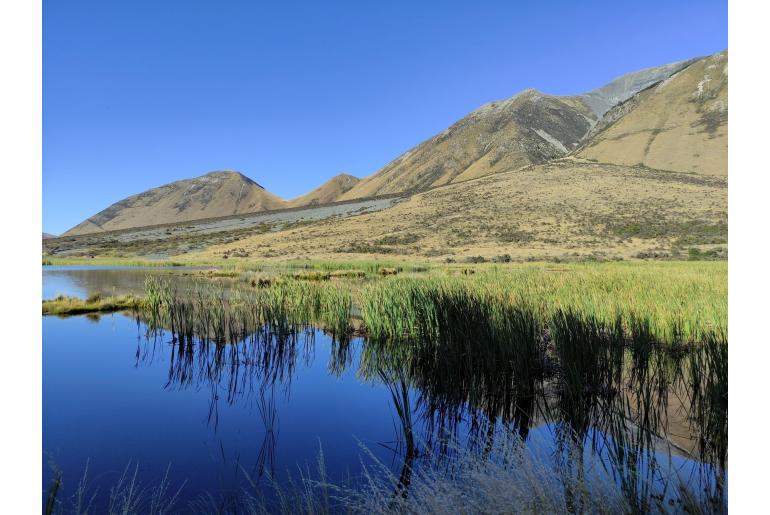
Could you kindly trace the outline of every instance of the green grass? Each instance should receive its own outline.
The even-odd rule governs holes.
[[[542,409],[559,411],[549,418],[567,422],[569,439],[585,438],[591,426],[610,434],[610,454],[629,475],[616,493],[619,502],[629,500],[628,512],[648,512],[646,493],[637,491],[638,452],[654,450],[653,436],[665,429],[669,396],[680,398],[705,462],[725,465],[727,458],[727,262],[645,262],[558,264],[482,264],[421,268],[418,264],[361,262],[294,262],[274,269],[238,268],[244,279],[230,286],[203,278],[191,287],[180,290],[168,275],[147,277],[144,300],[132,299],[135,306],[141,306],[150,329],[169,329],[184,352],[197,353],[192,341],[226,343],[265,337],[276,344],[275,354],[296,359],[291,337],[316,324],[335,334],[333,355],[346,362],[345,345],[352,331],[351,311],[359,306],[366,340],[361,355],[359,377],[385,382],[391,390],[407,439],[411,437],[412,416],[406,416],[410,397],[396,394],[418,390],[420,406],[432,417],[436,428],[450,428],[462,406],[483,412],[528,427],[535,415],[520,409],[546,384],[553,385],[553,399]],[[479,488],[464,491],[460,488],[472,475],[457,484],[443,475],[425,483],[416,475],[406,502],[417,499],[416,508],[434,501],[436,488],[468,495]],[[108,306],[120,299],[75,299],[60,297],[50,304]],[[410,272],[383,277],[376,273],[388,264]],[[383,507],[393,507],[392,488],[382,490]],[[491,495],[510,490],[494,489],[480,497],[478,506],[487,506]],[[237,367],[243,360],[211,364]]]
[[[285,295],[284,302],[292,306],[313,305],[314,317],[333,307],[324,305],[325,290],[342,291],[361,309],[365,333],[372,338],[412,338],[426,341],[455,334],[477,340],[489,337],[511,342],[509,321],[524,311],[536,321],[539,334],[553,333],[555,320],[566,312],[575,319],[591,323],[604,331],[617,329],[623,338],[648,337],[654,341],[673,345],[695,343],[713,335],[723,338],[727,330],[727,264],[723,262],[645,262],[546,264],[477,264],[469,271],[466,266],[423,267],[417,264],[355,261],[349,262],[297,262],[283,263],[280,268],[258,272],[243,270],[246,298],[263,304],[268,295]],[[248,286],[254,273],[266,274],[265,292],[252,291]],[[289,310],[290,324],[314,322],[311,318]],[[391,277],[378,274],[386,265],[394,265],[392,271],[409,271]],[[278,296],[269,302],[278,305]]]
[[[325,261],[315,261],[296,260],[281,263],[280,267],[288,269],[318,270],[331,272],[349,270],[363,271],[368,275],[375,275],[383,268],[394,268],[402,272],[420,273],[429,271],[433,268],[429,264],[417,262],[407,262],[392,260],[362,260],[340,261],[333,260]],[[276,263],[264,266],[276,268]],[[248,268],[250,265],[243,265]]]
[[[447,309],[459,310],[451,316],[457,320],[475,319],[477,313],[485,313],[480,322],[502,326],[505,322],[505,310],[517,306],[531,310],[544,331],[558,313],[569,312],[578,318],[613,327],[619,318],[624,336],[632,337],[638,327],[645,327],[656,341],[668,343],[685,343],[699,341],[704,335],[716,333],[727,334],[727,265],[723,262],[670,262],[666,263],[596,263],[553,265],[541,264],[524,265],[478,266],[475,274],[466,276],[433,274],[425,278],[405,277],[388,278],[370,284],[361,291],[363,318],[367,333],[375,337],[398,337],[411,336],[422,338],[443,331],[453,331],[454,322],[446,318]],[[448,268],[457,273],[460,268]]]
[[[82,299],[75,297],[60,295],[54,299],[42,301],[42,314],[62,316],[104,312],[109,312],[140,309],[143,305],[141,299],[130,295],[126,296],[120,296],[102,297],[98,295],[94,295],[86,299]]]
[[[672,344],[697,342],[710,334],[725,335],[727,330],[727,264],[723,261],[660,262],[546,263],[488,263],[468,265],[427,266],[419,262],[363,261],[292,261],[281,263],[229,262],[219,271],[229,277],[242,275],[244,287],[257,302],[263,302],[267,292],[254,292],[249,286],[258,273],[272,296],[277,291],[286,296],[285,302],[295,306],[320,302],[327,288],[345,291],[355,305],[361,308],[365,330],[371,337],[407,337],[426,338],[453,331],[469,335],[475,326],[484,334],[494,334],[493,327],[502,331],[500,339],[509,338],[504,329],[510,309],[527,310],[536,321],[541,332],[547,332],[557,314],[567,312],[578,318],[611,328],[619,321],[624,337],[631,338],[643,327],[655,341]],[[139,266],[179,264],[166,261],[148,262],[130,262]],[[316,304],[316,316],[328,307]],[[382,270],[397,271],[396,275],[381,275]],[[53,264],[64,264],[66,260],[52,260]],[[126,260],[109,264],[130,264]],[[276,291],[275,283],[283,283]],[[313,285],[298,283],[325,283]]]
[[[49,256],[42,259],[43,266],[89,265],[114,266],[149,267],[170,267],[183,266],[198,263],[189,263],[178,261],[155,259],[123,258],[109,257],[96,257],[92,258],[80,257],[62,258]]]
[[[266,327],[280,335],[290,334],[312,325],[318,325],[340,337],[344,337],[351,331],[350,314],[352,303],[352,296],[349,289],[340,284],[322,281],[306,281],[284,276],[264,287],[226,289],[223,284],[200,282],[185,290],[177,290],[170,280],[148,276],[145,285],[145,307],[151,329],[167,328],[182,339],[198,338],[225,343],[238,341],[260,332]]]
[[[339,276],[345,276],[347,271],[352,275],[359,275],[362,271],[365,275],[375,276],[381,268],[396,268],[399,272],[420,273],[429,272],[433,267],[428,263],[391,260],[350,260],[346,261],[328,260],[291,260],[279,262],[248,259],[217,258],[201,260],[176,259],[172,260],[164,259],[148,259],[105,257],[86,258],[82,257],[63,258],[44,256],[42,261],[43,265],[89,265],[151,267],[204,266],[216,267],[231,273],[244,272],[267,272],[272,273],[310,271],[327,272]]]

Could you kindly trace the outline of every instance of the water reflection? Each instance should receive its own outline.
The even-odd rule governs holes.
[[[617,333],[601,333],[562,338],[558,348],[545,338],[536,352],[543,357],[542,366],[530,369],[521,377],[512,361],[466,360],[461,367],[457,357],[439,353],[415,352],[411,342],[378,342],[359,339],[332,339],[326,371],[335,377],[353,369],[361,381],[387,388],[395,418],[393,440],[378,442],[400,459],[393,497],[407,497],[412,477],[423,461],[451,463],[459,445],[492,460],[497,438],[515,435],[528,445],[535,445],[530,435],[534,427],[551,436],[545,447],[563,480],[568,511],[583,512],[597,462],[604,470],[606,479],[617,484],[634,510],[645,513],[691,501],[719,508],[726,507],[726,405],[705,402],[703,388],[691,391],[693,374],[703,374],[705,359],[714,360],[711,349],[677,352],[645,342],[628,343]],[[255,405],[265,433],[256,460],[249,470],[252,478],[275,474],[275,450],[280,433],[276,391],[288,398],[298,362],[307,365],[315,358],[315,329],[272,330],[268,326],[232,343],[220,343],[211,339],[147,329],[141,320],[136,320],[142,337],[136,352],[136,366],[149,365],[162,349],[168,356],[167,390],[202,389],[210,391],[208,424],[216,432],[220,403]],[[678,444],[668,433],[673,426],[687,434],[677,434]],[[549,363],[545,356],[554,355],[559,361]]]
[[[468,449],[486,463],[509,460],[504,450],[523,446],[553,465],[562,488],[566,510],[587,511],[590,495],[607,482],[618,487],[633,511],[680,510],[689,502],[721,511],[727,505],[727,357],[725,341],[707,338],[697,347],[661,347],[636,329],[634,341],[627,341],[619,327],[606,327],[563,316],[546,335],[535,334],[531,323],[523,314],[519,324],[521,337],[497,347],[488,345],[484,336],[463,330],[449,331],[430,341],[376,340],[326,337],[309,324],[310,315],[299,309],[292,318],[283,310],[265,311],[269,304],[229,298],[225,304],[219,290],[210,295],[191,282],[187,289],[198,295],[174,304],[165,323],[148,327],[146,318],[135,318],[137,343],[132,362],[136,369],[164,368],[160,385],[167,391],[206,395],[205,427],[219,438],[215,458],[234,475],[258,482],[265,476],[276,477],[281,438],[294,446],[310,433],[297,425],[316,423],[310,416],[298,417],[296,412],[316,407],[323,416],[334,416],[333,430],[349,439],[356,419],[366,418],[369,425],[383,425],[386,410],[376,407],[362,414],[364,404],[335,406],[336,397],[363,384],[377,390],[388,400],[393,417],[392,434],[374,439],[392,461],[394,506],[407,497],[421,469],[438,464],[450,473]],[[146,272],[89,272],[67,271],[70,287],[105,293],[143,291]],[[359,383],[341,382],[338,389],[325,384],[315,406],[291,404],[293,386],[300,376],[320,372],[326,379],[355,374]],[[248,408],[246,437],[254,452],[241,452],[222,426],[223,412],[240,405]],[[317,339],[329,344],[327,363],[318,363]],[[239,489],[229,486],[226,504],[237,499]],[[98,330],[99,315],[82,319]],[[82,328],[66,342],[72,346],[82,335]],[[196,305],[207,307],[192,316]],[[261,324],[264,319],[275,321],[272,326]],[[83,360],[93,351],[83,350]],[[300,458],[314,460],[307,452]],[[110,364],[114,371],[123,363]]]
[[[205,267],[153,267],[89,266],[43,266],[43,299],[50,299],[62,294],[84,298],[96,294],[104,296],[117,295],[142,295],[144,291],[144,282],[148,275],[173,278],[176,283],[186,286],[192,285],[198,275],[209,269]],[[228,278],[220,278],[224,282],[228,282]]]

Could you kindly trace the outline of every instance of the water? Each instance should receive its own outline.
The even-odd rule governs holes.
[[[61,294],[75,296],[84,298],[92,294],[113,295],[121,295],[130,294],[141,295],[144,290],[144,282],[147,275],[153,275],[171,277],[182,284],[193,281],[192,273],[211,268],[208,267],[136,267],[105,265],[78,265],[74,266],[43,266],[43,299],[51,299]]]
[[[264,403],[275,402],[276,422],[268,424],[260,412],[262,377],[255,377],[254,391],[243,385],[228,393],[228,379],[219,384],[192,376],[189,381],[168,379],[175,351],[167,335],[147,343],[133,319],[116,313],[94,322],[84,317],[61,319],[46,317],[43,321],[43,374],[44,450],[62,471],[81,471],[89,458],[91,474],[104,473],[104,485],[112,483],[130,460],[139,464],[146,484],[159,479],[170,462],[176,475],[187,480],[185,490],[191,493],[217,489],[234,490],[243,482],[241,466],[254,474],[261,453],[274,453],[274,463],[265,463],[276,471],[315,461],[321,442],[328,457],[329,473],[341,478],[346,467],[357,465],[359,450],[356,437],[387,459],[376,443],[394,440],[392,415],[386,390],[356,380],[353,368],[337,376],[328,373],[327,364],[330,352],[330,338],[317,333],[313,343],[306,339],[295,369],[282,380],[264,388]],[[265,436],[271,430],[275,434],[274,449]],[[44,480],[50,480],[50,470]]]
[[[283,481],[289,470],[296,478],[298,466],[312,471],[322,447],[328,478],[339,482],[361,473],[361,460],[371,462],[362,445],[398,476],[409,453],[419,468],[419,454],[407,452],[405,424],[398,414],[399,400],[392,395],[401,385],[396,377],[390,385],[360,365],[368,344],[359,338],[344,346],[316,329],[282,341],[268,335],[225,347],[198,344],[188,349],[174,343],[168,331],[149,336],[145,325],[125,313],[94,317],[43,317],[43,490],[47,489],[57,468],[64,474],[63,498],[72,493],[87,464],[90,491],[108,492],[129,464],[138,466],[137,479],[147,487],[160,483],[169,465],[173,491],[184,482],[176,507],[182,510],[205,493],[224,498],[236,498],[254,480],[264,486],[266,471]],[[53,267],[43,272],[44,298],[60,293],[82,296],[98,292],[140,292],[145,274],[168,271]],[[553,462],[564,447],[564,421],[548,409],[547,397],[518,406],[528,414],[515,420],[514,429],[525,437],[530,452],[546,463]],[[650,453],[640,460],[642,472],[653,478],[677,475],[713,490],[713,469],[657,438]],[[437,433],[437,412],[439,392],[430,392],[429,378],[410,378],[407,398],[419,450],[434,444]],[[592,457],[614,473],[613,437],[590,426],[580,440],[581,454]],[[455,435],[463,443],[481,427],[472,414],[490,415],[455,404],[448,410],[460,414]],[[682,436],[678,426],[680,448],[694,449],[693,439]],[[650,457],[659,461],[660,475],[650,471]],[[398,370],[397,364],[382,362],[382,368]],[[673,502],[675,492],[668,490],[662,495]],[[660,483],[655,487],[662,492],[668,486]]]

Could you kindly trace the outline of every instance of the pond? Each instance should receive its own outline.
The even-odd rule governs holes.
[[[637,420],[628,422],[629,414],[612,412],[642,394],[625,392],[611,401],[594,392],[581,394],[577,403],[561,390],[553,376],[540,381],[523,395],[501,378],[490,382],[486,372],[446,370],[440,363],[406,368],[394,357],[361,337],[340,341],[314,327],[279,335],[267,329],[227,345],[202,340],[180,341],[166,328],[150,330],[142,318],[126,312],[101,316],[43,317],[43,490],[46,495],[58,476],[63,478],[56,503],[63,513],[73,504],[83,476],[96,512],[106,511],[110,490],[121,484],[121,477],[135,478],[149,504],[153,489],[168,479],[167,498],[175,495],[173,512],[237,511],[244,494],[264,496],[270,507],[276,496],[269,477],[284,486],[304,475],[318,477],[319,454],[322,450],[325,476],[330,483],[356,485],[364,471],[386,469],[395,479],[395,490],[408,493],[411,473],[445,459],[450,462],[470,447],[493,449],[492,439],[520,439],[528,456],[549,471],[591,477],[586,492],[615,488],[630,497],[654,499],[654,505],[641,504],[645,511],[682,509],[683,487],[701,503],[726,506],[726,463],[701,449],[684,404],[673,393],[652,418],[665,417],[665,437],[658,423],[642,432]],[[146,274],[169,274],[167,270],[72,267],[44,267],[43,295],[141,292]],[[179,281],[188,280],[180,269],[172,272]]]

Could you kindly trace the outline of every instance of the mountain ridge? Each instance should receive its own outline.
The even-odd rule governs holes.
[[[553,96],[530,88],[504,99],[483,104],[447,128],[408,150],[374,173],[362,179],[339,173],[308,193],[289,200],[281,199],[242,173],[231,170],[219,170],[198,177],[172,182],[126,198],[115,203],[66,232],[64,236],[162,223],[170,223],[405,193],[410,194],[572,156],[586,160],[627,166],[641,164],[653,168],[687,172],[703,170],[711,174],[726,173],[727,54],[727,50],[717,54],[648,68],[625,74],[594,90],[571,96]],[[679,106],[670,123],[655,119],[655,112],[669,112],[671,105]],[[698,147],[699,151],[690,156],[675,156],[682,146]],[[724,73],[718,76],[715,62],[724,59]]]
[[[278,208],[282,205],[282,200],[242,173],[228,170],[229,171],[215,171],[190,179],[174,181],[128,197],[113,204],[64,233],[65,236],[148,225],[166,222],[177,222]]]
[[[531,88],[522,91],[508,98],[487,103],[474,110],[448,128],[410,149],[373,174],[364,178],[341,199],[346,199],[402,191],[420,191],[444,184],[459,182],[525,166],[543,163],[568,155],[580,147],[586,137],[608,111],[642,91],[697,62],[696,58],[635,71],[625,74],[596,89],[580,94],[568,96],[550,95]],[[457,137],[447,143],[454,132]]]

